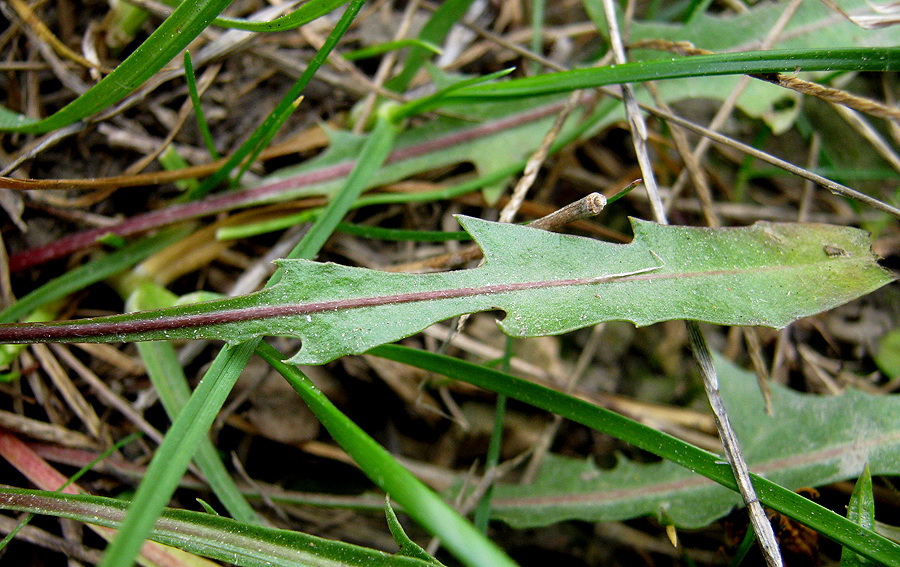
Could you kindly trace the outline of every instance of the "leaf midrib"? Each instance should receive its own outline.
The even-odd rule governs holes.
[[[179,330],[292,316],[298,316],[390,305],[492,295],[528,290],[558,287],[713,277],[788,270],[810,265],[784,265],[690,272],[658,272],[663,266],[653,266],[625,273],[578,278],[492,284],[323,301],[237,308],[214,311],[218,302],[209,302],[206,306],[210,311],[169,316],[165,310],[138,312],[125,317],[143,317],[139,319],[112,320],[101,318],[52,323],[44,323],[0,325],[0,343],[20,343],[36,341],[73,340]],[[230,298],[221,301],[233,301],[237,298]]]

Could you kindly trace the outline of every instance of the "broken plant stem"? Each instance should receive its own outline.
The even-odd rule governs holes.
[[[768,566],[783,565],[779,546],[769,521],[752,485],[749,468],[743,458],[738,439],[730,422],[719,388],[717,374],[709,349],[696,321],[685,321],[692,350],[700,368],[706,393],[711,406],[726,456],[734,474],[742,498],[747,505],[750,518]]]

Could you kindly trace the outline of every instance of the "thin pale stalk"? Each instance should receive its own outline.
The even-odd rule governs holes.
[[[767,564],[771,567],[781,567],[783,562],[774,532],[758,499],[749,475],[749,471],[720,393],[715,369],[704,337],[695,321],[685,321],[691,346],[700,367],[706,393],[714,414],[718,431],[744,501],[748,508],[751,521],[756,532]],[[632,138],[652,207],[654,217],[659,223],[668,224],[666,213],[657,186],[646,143],[647,135],[646,124],[638,106],[632,84],[623,84],[626,111],[632,131]],[[626,64],[627,59],[617,21],[615,8],[612,0],[602,0],[617,64]],[[700,143],[708,142],[704,137]]]

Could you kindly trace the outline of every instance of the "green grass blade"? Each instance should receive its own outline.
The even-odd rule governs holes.
[[[449,0],[442,3],[425,24],[419,34],[418,39],[424,42],[434,45],[441,45],[454,24],[463,17],[474,0]],[[396,76],[386,83],[385,87],[398,93],[406,91],[410,83],[424,64],[433,54],[428,48],[412,48],[407,57],[403,68]]]
[[[174,422],[190,399],[190,392],[187,381],[174,349],[167,341],[156,343],[137,343],[138,350],[147,372],[170,418]],[[236,520],[248,523],[259,523],[260,519],[241,493],[210,440],[204,437],[200,440],[194,460],[214,493],[231,516]]]
[[[371,479],[393,499],[403,506],[405,512],[433,534],[441,538],[442,542],[456,557],[468,566],[497,567],[515,565],[506,555],[432,491],[410,473],[373,439],[339,411],[312,383],[297,367],[283,363],[284,355],[265,343],[261,343],[256,351],[290,383],[333,437]]]
[[[191,99],[201,136],[212,159],[217,161],[221,157],[216,149],[201,105],[200,96],[197,88],[196,79],[190,53],[191,52],[185,51],[183,60],[185,73],[185,77],[188,87],[189,95]]]
[[[189,401],[191,393],[186,376],[171,342],[135,343],[148,375],[171,421],[175,421]],[[194,459],[213,491],[230,515],[236,520],[248,523],[260,523],[259,517],[240,492],[211,441],[204,437],[199,442]],[[152,309],[171,306],[177,297],[153,282],[144,282],[128,298],[128,310]]]
[[[300,95],[346,31],[365,0],[352,0],[345,11],[351,17],[342,17],[329,35],[322,47],[313,58],[305,70],[275,108],[263,122],[217,172],[205,180],[196,191],[192,192],[186,196],[187,201],[200,198],[226,179],[237,166],[242,165],[233,181],[237,183],[245,172],[274,137],[280,128],[298,106]]]
[[[233,347],[229,346],[224,347],[202,379],[184,409],[168,431],[162,444],[158,449],[130,505],[125,519],[117,536],[107,550],[100,567],[115,567],[132,564],[141,546],[178,485],[180,478],[196,451],[197,441],[205,435],[242,371],[258,340]]]
[[[532,52],[538,55],[543,55],[543,33],[545,10],[545,0],[531,0],[531,13],[530,17],[531,23],[531,40],[530,44]],[[531,70],[534,75],[540,73],[540,63],[534,60],[531,65]]]
[[[514,398],[615,437],[689,469],[735,491],[737,487],[731,470],[721,457],[593,404],[510,375],[445,356],[394,345],[386,345],[370,350],[369,354],[393,360],[481,387]],[[900,545],[895,543],[840,516],[799,495],[761,477],[753,475],[753,482],[761,502],[769,507],[801,522],[859,554],[887,565],[900,564]]]
[[[130,55],[107,76],[89,90],[49,117],[40,120],[36,120],[0,107],[0,131],[35,133],[44,133],[66,126],[111,106],[132,92],[174,58],[210,24],[218,14],[230,4],[232,0],[194,0],[181,3],[169,17]]]
[[[884,72],[900,70],[900,48],[886,48],[796,49],[705,55],[676,59],[643,61],[603,67],[578,69],[512,80],[500,83],[485,84],[467,87],[445,97],[444,102],[473,103],[481,101],[523,98],[630,82],[734,74],[760,74],[782,72],[843,70]]]
[[[374,57],[396,50],[408,47],[416,47],[424,49],[438,55],[442,52],[440,48],[428,42],[417,39],[404,39],[400,40],[386,42],[376,45],[355,50],[343,54],[344,58],[351,61]]]
[[[875,525],[875,501],[873,492],[872,477],[868,465],[858,480],[851,495],[850,502],[848,506],[847,515],[848,520],[866,529],[873,530]],[[842,550],[841,561],[841,567],[874,567],[874,563],[846,547]]]
[[[299,27],[331,12],[340,6],[346,4],[348,0],[309,0],[295,10],[289,13],[270,21],[255,21],[238,18],[218,17],[213,21],[213,25],[221,27],[253,32],[274,32],[290,30]]]
[[[461,231],[451,232],[396,229],[372,226],[368,226],[346,223],[340,223],[337,227],[337,231],[366,238],[394,241],[435,242],[458,241],[470,241],[471,237],[468,233]]]

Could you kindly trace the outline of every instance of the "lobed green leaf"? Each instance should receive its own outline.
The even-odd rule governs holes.
[[[303,339],[303,349],[290,360],[299,364],[320,364],[408,336],[438,321],[475,311],[504,310],[507,314],[500,327],[512,337],[557,334],[609,320],[627,320],[641,326],[665,320],[690,319],[728,325],[761,325],[779,328],[798,318],[824,311],[874,290],[896,279],[877,264],[864,230],[822,224],[758,223],[748,227],[722,229],[668,226],[633,219],[634,242],[622,245],[460,216],[459,221],[484,251],[486,263],[477,269],[431,274],[399,274],[304,260],[278,260],[283,275],[281,283],[251,295],[162,310],[79,321],[0,326],[0,342],[67,341],[131,341],[204,338],[225,340],[233,345],[259,336],[288,336]]]

